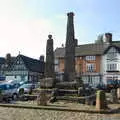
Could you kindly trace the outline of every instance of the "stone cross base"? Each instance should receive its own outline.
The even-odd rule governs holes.
[[[40,88],[53,88],[54,86],[54,78],[48,77],[49,78],[44,78],[40,80]]]
[[[43,105],[43,106],[47,105],[47,101],[48,101],[46,93],[47,92],[43,89],[41,89],[39,95],[37,97],[37,105]]]

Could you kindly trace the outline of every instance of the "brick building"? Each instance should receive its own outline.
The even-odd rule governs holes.
[[[110,80],[115,80],[115,79],[119,80],[120,78],[120,65],[119,67],[120,54],[119,49],[120,51],[120,41],[112,41],[112,34],[110,33],[106,33],[103,37],[102,35],[102,39],[97,41],[96,43],[80,45],[77,45],[75,49],[75,68],[76,76],[82,76],[82,81],[83,79],[84,83],[87,83],[93,86],[97,86],[99,84],[105,84]],[[61,48],[57,48],[55,51],[55,72],[59,74],[65,73],[64,72],[64,64],[65,48],[63,47]],[[112,60],[107,58],[105,57],[107,56],[111,56],[112,54]],[[111,53],[109,52],[112,51]],[[116,57],[115,55],[116,53]],[[109,61],[111,60],[111,62]]]

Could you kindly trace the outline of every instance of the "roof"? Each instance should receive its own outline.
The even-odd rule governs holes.
[[[26,67],[29,71],[43,73],[44,71],[44,69],[45,63],[42,61],[35,59],[22,55],[19,55],[18,54],[19,58],[20,56],[23,61]]]
[[[5,58],[4,57],[0,57],[0,64],[4,64],[5,62]]]
[[[3,65],[1,69],[2,70],[4,71],[9,69],[13,64],[16,58],[17,57],[11,57],[9,64],[7,63],[5,58],[2,58],[2,59],[0,64]]]
[[[98,44],[93,43],[91,44],[78,45],[75,49],[75,56],[79,56],[94,55],[102,55],[104,52],[110,45],[106,43],[102,43]],[[65,55],[65,48],[57,48],[55,51],[55,57],[64,57]],[[116,47],[120,47],[120,41],[114,41],[113,40],[112,45],[118,46]]]
[[[103,54],[106,54],[111,47],[114,47],[116,50],[117,48],[117,50],[120,54],[120,47],[119,47],[115,45],[110,45],[104,52]]]

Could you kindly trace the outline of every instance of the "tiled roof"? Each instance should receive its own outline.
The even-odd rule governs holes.
[[[8,62],[7,64],[5,57],[4,60],[3,67],[1,69],[4,71],[9,70],[11,66],[12,66],[15,61],[16,57],[11,57],[11,59],[8,65]]]
[[[109,44],[105,43],[98,44],[92,43],[94,44],[90,44],[78,45],[75,49],[75,56],[79,56],[94,55],[102,55],[107,48],[108,48]],[[55,57],[64,57],[65,55],[65,48],[57,48],[55,51]],[[120,47],[120,41],[113,41],[112,44],[118,47]]]
[[[33,71],[31,72],[36,72],[43,73],[44,71],[44,69],[45,63],[39,60],[34,59],[23,55],[19,55],[22,59],[24,63],[28,70]]]
[[[4,64],[5,62],[5,58],[4,57],[0,57],[0,64]]]
[[[76,47],[75,52],[76,50],[75,55],[75,56],[79,56],[92,55],[101,55],[108,46],[108,44],[87,44],[85,45],[78,45],[80,46]]]

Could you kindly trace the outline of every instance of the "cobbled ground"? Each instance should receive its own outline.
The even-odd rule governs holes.
[[[71,112],[59,111],[43,110],[26,109],[14,108],[12,108],[0,107],[0,120],[120,120],[120,114],[109,114],[111,115],[103,114],[91,114],[79,112]]]

